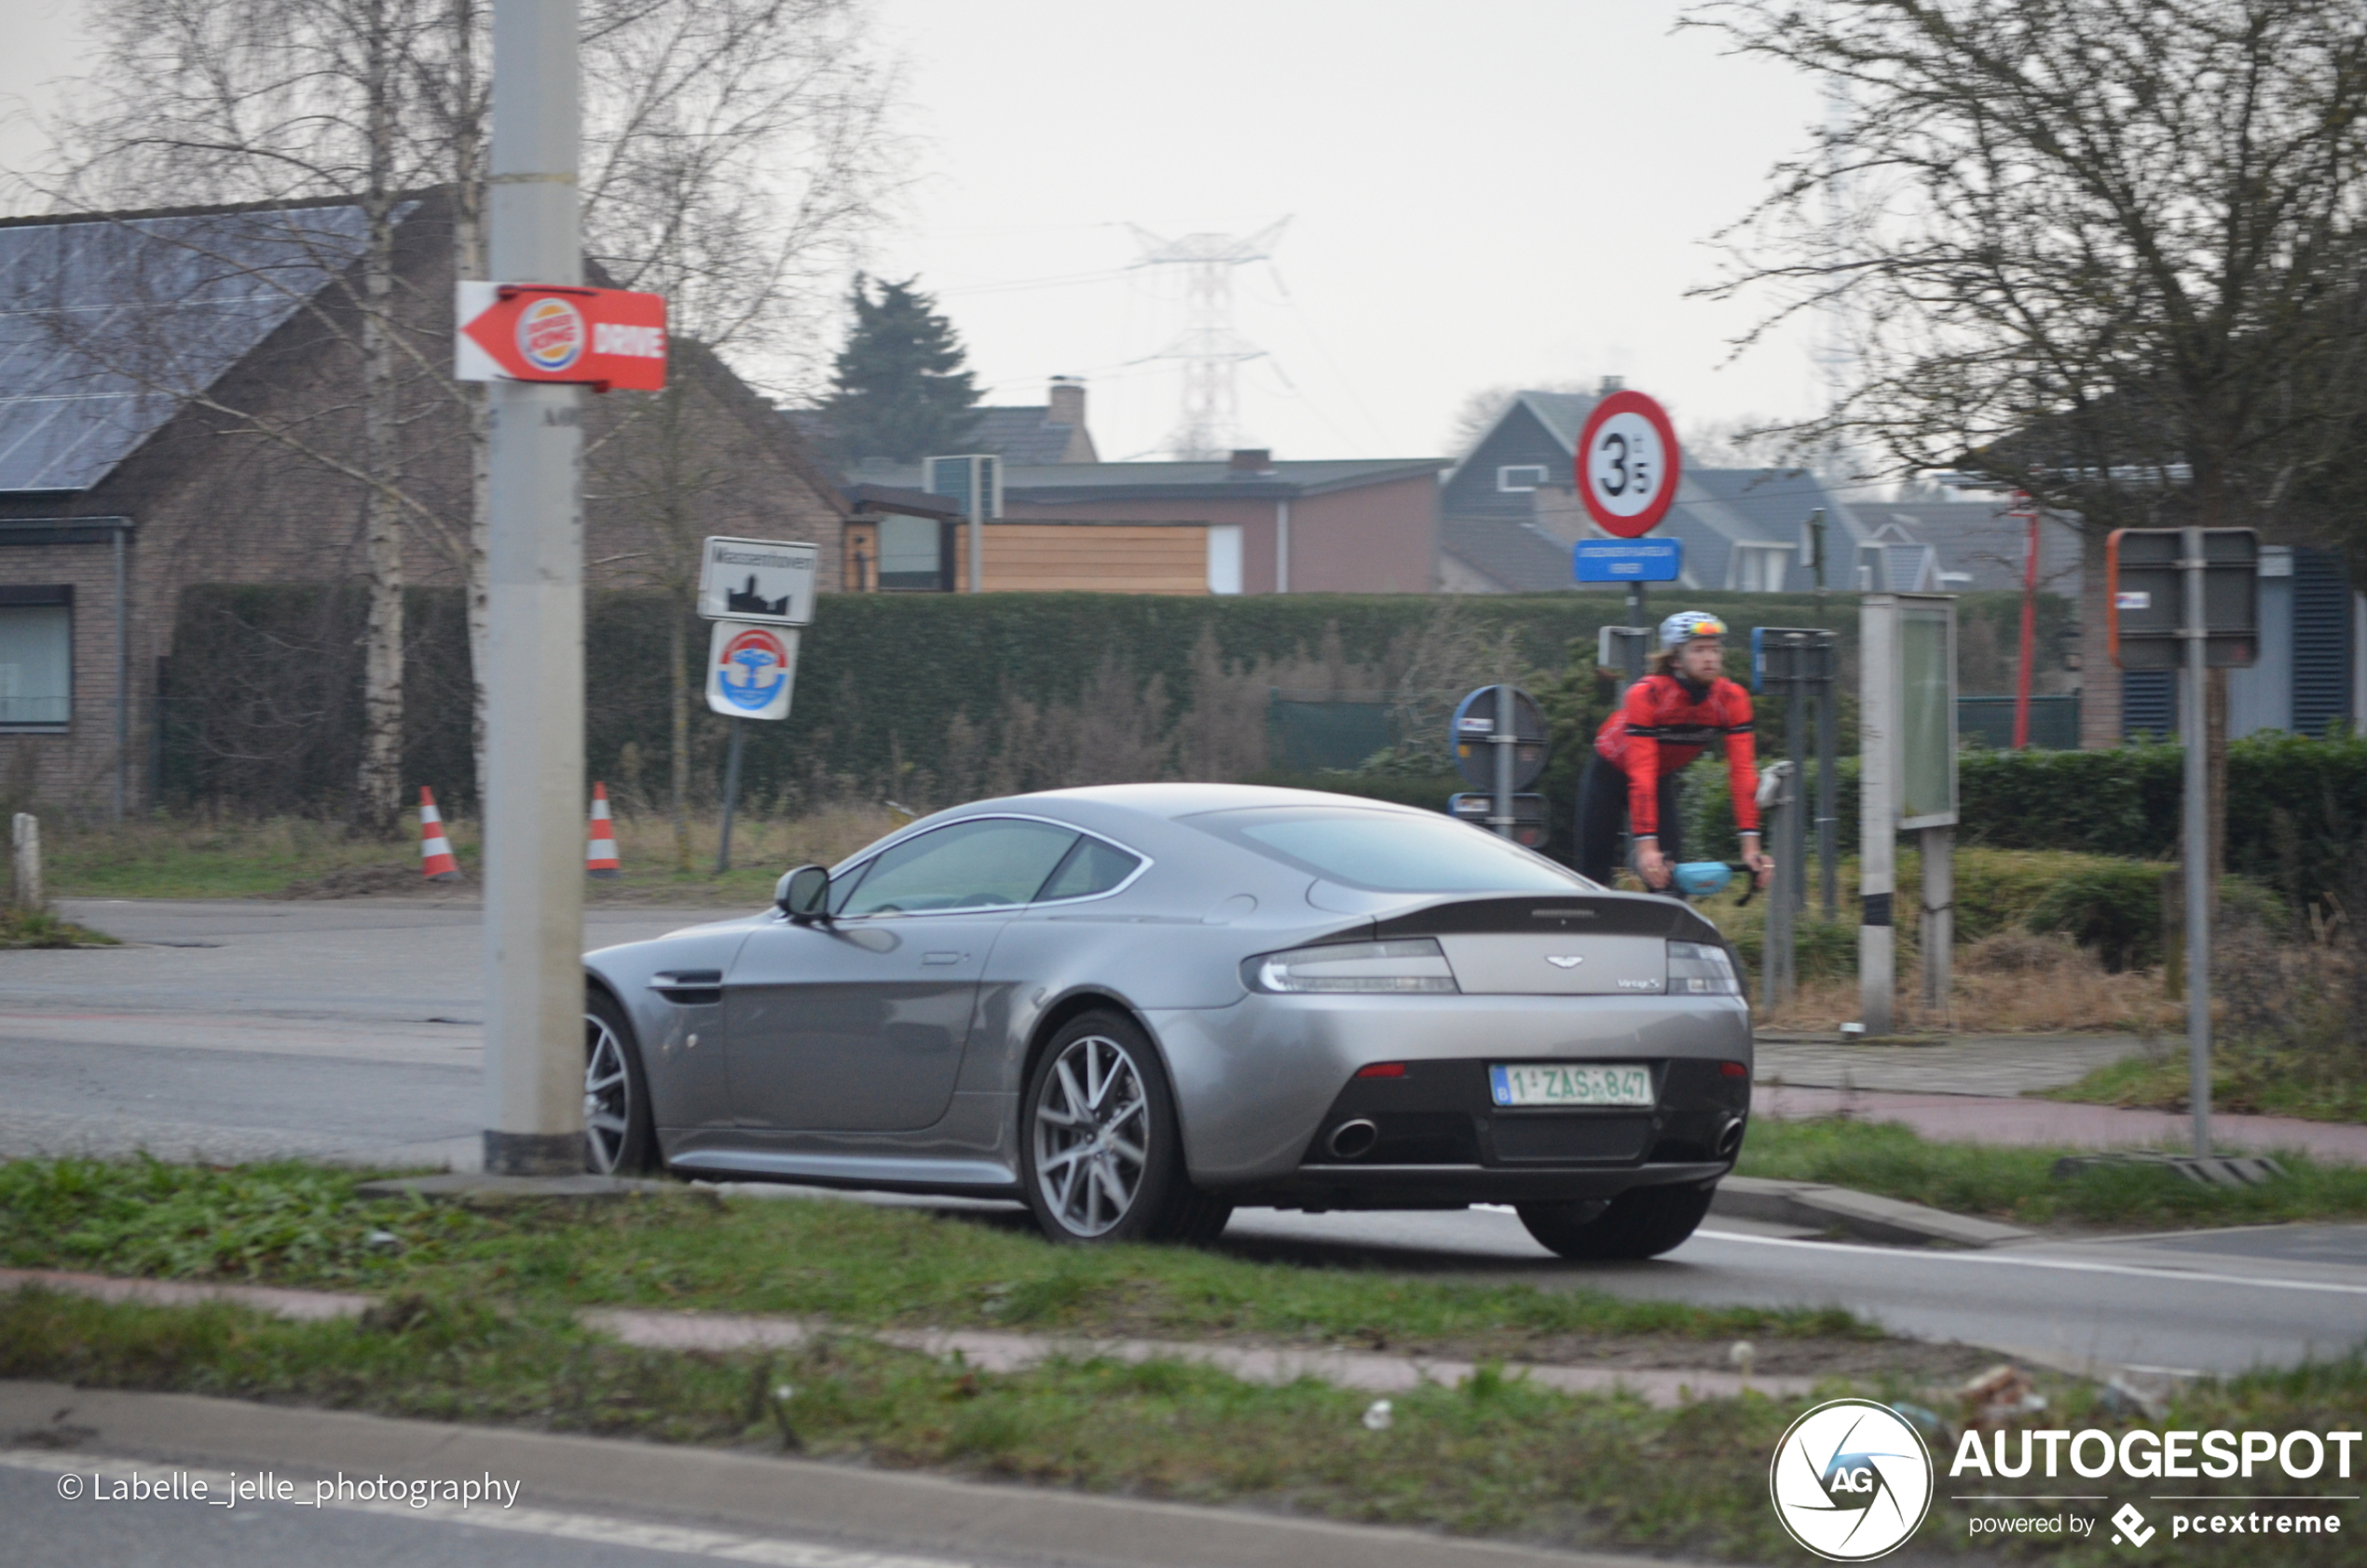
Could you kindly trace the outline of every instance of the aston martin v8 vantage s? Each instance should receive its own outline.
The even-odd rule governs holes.
[[[915,822],[836,866],[788,872],[773,910],[589,954],[586,1099],[593,1168],[1020,1199],[1056,1241],[1207,1239],[1238,1205],[1323,1210],[1512,1205],[1539,1242],[1569,1258],[1637,1258],[1669,1250],[1693,1231],[1740,1148],[1749,1108],[1753,1040],[1735,964],[1716,929],[1680,901],[1609,891],[1508,841],[1431,811],[1301,790],[1176,784],[1082,788],[974,802]]]

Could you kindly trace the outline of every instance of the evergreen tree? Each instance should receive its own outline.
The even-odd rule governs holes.
[[[917,289],[917,277],[901,282],[874,280],[858,274],[849,294],[855,322],[845,348],[835,359],[833,392],[822,403],[839,456],[850,463],[869,457],[904,462],[962,451],[977,423],[976,405],[980,395],[972,372],[964,367],[965,349],[947,318],[936,312],[934,299]]]

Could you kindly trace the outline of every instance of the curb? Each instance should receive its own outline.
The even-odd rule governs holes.
[[[1711,1213],[1727,1217],[1820,1230],[1836,1230],[1855,1239],[1888,1245],[1950,1247],[1975,1250],[2033,1240],[2035,1233],[2014,1226],[1952,1214],[1922,1206],[1819,1183],[1730,1176],[1720,1182],[1712,1200]]]
[[[581,1504],[597,1512],[562,1533],[579,1536],[609,1516],[637,1514],[919,1551],[1121,1568],[1670,1568],[1666,1561],[1628,1555],[1556,1551],[1395,1530],[1012,1485],[996,1485],[750,1453],[276,1407],[191,1395],[123,1393],[42,1383],[0,1382],[0,1438],[24,1449],[62,1447],[185,1463],[397,1479],[491,1476],[518,1484],[518,1501],[539,1510]],[[757,1561],[816,1561],[743,1549],[716,1554]]]
[[[1343,1389],[1395,1394],[1430,1384],[1457,1386],[1477,1374],[1477,1364],[1452,1359],[1308,1347],[1076,1337],[978,1329],[840,1329],[878,1343],[941,1358],[959,1356],[968,1365],[992,1372],[1016,1372],[1055,1358],[1103,1358],[1129,1364],[1170,1360],[1212,1368],[1245,1382],[1279,1386],[1307,1377]],[[1501,1364],[1502,1375],[1572,1395],[1623,1394],[1662,1410],[1751,1393],[1772,1398],[1801,1397],[1813,1391],[1817,1378],[1794,1375],[1746,1376],[1719,1369],[1601,1368],[1516,1361]],[[795,1319],[711,1313],[587,1309],[577,1316],[585,1327],[641,1348],[714,1351],[758,1348],[795,1348],[833,1329]]]

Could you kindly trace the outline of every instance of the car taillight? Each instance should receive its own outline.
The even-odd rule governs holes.
[[[1667,944],[1667,995],[1741,995],[1740,980],[1724,948],[1705,944],[1672,941]]]
[[[1321,945],[1252,958],[1243,962],[1244,980],[1252,989],[1275,993],[1456,993],[1459,989],[1440,946],[1430,938]]]

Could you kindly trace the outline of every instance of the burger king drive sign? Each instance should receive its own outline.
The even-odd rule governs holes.
[[[533,381],[591,385],[597,392],[612,389],[656,390],[665,386],[666,345],[665,300],[658,294],[609,289],[465,280],[458,284],[455,375],[458,379]]]

